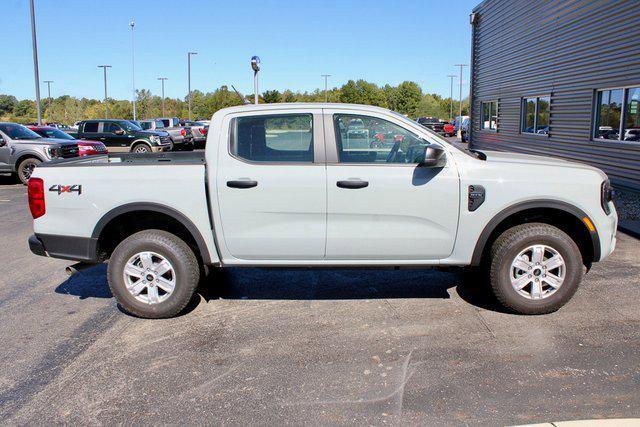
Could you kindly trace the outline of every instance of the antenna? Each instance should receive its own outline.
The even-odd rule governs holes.
[[[243,96],[240,93],[232,84],[231,86],[237,95],[239,96],[243,103],[243,105],[250,104],[250,102]]]

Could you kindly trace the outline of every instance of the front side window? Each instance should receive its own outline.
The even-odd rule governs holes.
[[[313,114],[291,114],[289,115],[265,115],[245,117],[241,117],[234,119],[231,125],[231,143],[230,150],[232,155],[251,162],[303,163],[313,163]]]
[[[521,132],[542,135],[547,135],[549,131],[550,119],[550,96],[542,96],[540,97],[523,98],[521,109]]]
[[[118,124],[110,122],[106,122],[108,123],[104,123],[103,128],[103,132],[110,133],[114,133],[119,130],[121,130],[120,126]]]
[[[395,163],[414,164],[419,163],[427,142],[406,129],[388,121],[374,117],[344,114],[334,114],[334,125],[339,161],[343,163]]]
[[[497,115],[498,105],[497,101],[490,101],[486,102],[482,102],[482,108],[481,112],[482,116],[481,123],[481,129],[493,130],[497,130]]]

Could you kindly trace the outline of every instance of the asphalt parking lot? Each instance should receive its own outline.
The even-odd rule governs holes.
[[[512,424],[562,420],[640,416],[640,265],[640,241],[619,233],[618,249],[608,261],[595,265],[572,301],[557,313],[529,318],[500,312],[478,290],[478,279],[457,273],[428,270],[280,270],[236,269],[212,274],[187,313],[175,319],[156,321],[133,318],[119,311],[107,287],[104,264],[68,277],[63,270],[70,262],[33,256],[27,248],[27,237],[33,232],[24,187],[0,176],[0,266],[0,424],[80,423],[85,424],[283,424],[400,424]]]

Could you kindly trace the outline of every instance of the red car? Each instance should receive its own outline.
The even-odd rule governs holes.
[[[77,140],[70,135],[57,128],[48,126],[29,126],[28,128],[45,138],[61,139],[68,140],[73,140],[77,142],[79,150],[79,156],[95,155],[100,154],[108,154],[106,146],[101,142],[81,139]]]
[[[443,127],[443,132],[445,136],[455,136],[455,128],[454,124],[449,123],[445,123]]]

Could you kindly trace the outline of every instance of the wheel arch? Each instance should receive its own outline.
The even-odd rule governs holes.
[[[153,145],[150,141],[143,139],[135,139],[129,146],[129,150],[132,151],[135,146],[140,144],[144,144],[148,146],[152,151],[153,149]]]
[[[149,202],[136,202],[119,206],[106,213],[97,223],[93,230],[91,237],[99,243],[104,236],[104,231],[109,229],[110,225],[117,224],[120,219],[138,214],[142,215],[151,213],[164,215],[164,218],[170,218],[177,223],[181,225],[191,238],[199,253],[195,254],[201,259],[204,264],[211,264],[211,257],[206,243],[201,233],[192,221],[176,209],[161,204]]]
[[[590,231],[584,222],[584,217],[590,220],[588,215],[581,209],[568,203],[556,200],[533,200],[519,203],[505,208],[492,218],[482,231],[474,249],[470,265],[477,266],[481,264],[485,255],[495,239],[506,229],[519,224],[530,222],[544,222],[560,228],[568,234],[579,245],[585,264],[589,267],[592,262],[600,259],[601,254],[600,241],[597,230]],[[551,222],[550,219],[554,219],[561,222]]]
[[[19,166],[21,162],[28,158],[34,158],[42,162],[43,162],[47,161],[43,157],[36,153],[31,151],[30,151],[23,153],[18,156],[14,164],[14,170],[17,171]]]

